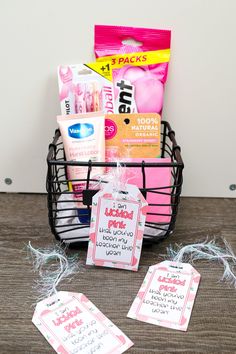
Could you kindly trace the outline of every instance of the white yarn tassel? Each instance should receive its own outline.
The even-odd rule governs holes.
[[[231,247],[227,241],[224,238],[223,240],[225,248],[221,247],[216,244],[215,240],[207,241],[200,243],[192,244],[184,246],[178,245],[175,246],[175,249],[171,246],[167,248],[168,259],[177,262],[187,262],[192,263],[197,260],[219,261],[223,264],[224,268],[224,272],[221,281],[229,281],[236,289],[236,275],[234,272],[234,268],[236,265],[236,257]]]
[[[74,274],[79,270],[78,261],[75,257],[68,259],[63,249],[59,246],[57,246],[45,249],[35,249],[29,241],[28,248],[30,252],[33,260],[34,270],[39,272],[40,279],[36,281],[35,289],[39,295],[37,300],[41,300],[51,296],[57,293],[57,287],[61,280]],[[47,265],[47,269],[43,268]],[[58,261],[59,263],[58,267],[57,265]]]

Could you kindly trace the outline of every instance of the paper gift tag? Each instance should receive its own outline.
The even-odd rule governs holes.
[[[142,285],[131,307],[127,316],[131,318],[157,325],[184,331],[186,331],[188,326],[194,301],[200,280],[200,275],[190,264],[184,263],[177,263],[169,261],[165,261],[150,267],[146,275]]]
[[[88,300],[86,296],[80,293],[73,293],[61,291],[55,295],[38,303],[35,310],[32,321],[54,349],[57,353],[64,354],[89,353],[103,354],[122,353],[132,346],[133,344],[126,335],[107,318],[104,314],[100,312],[94,304]]]
[[[112,183],[108,183],[103,190],[99,192],[93,197],[90,230],[90,238],[88,248],[87,259],[86,264],[93,265],[117,268],[121,268],[129,270],[137,271],[141,252],[147,207],[147,203],[136,185],[125,184],[125,191],[117,191]]]

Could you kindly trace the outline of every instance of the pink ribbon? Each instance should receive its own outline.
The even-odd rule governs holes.
[[[73,76],[73,74],[71,68],[68,66],[60,66],[59,70],[59,74],[62,84],[60,95],[60,99],[61,101],[66,98],[68,97],[69,93],[74,91]]]

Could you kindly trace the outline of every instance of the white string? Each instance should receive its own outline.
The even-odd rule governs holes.
[[[224,246],[226,247],[221,247],[217,245],[215,239],[199,243],[187,245],[183,247],[180,245],[175,245],[175,249],[171,246],[167,248],[168,259],[177,262],[185,262],[194,263],[194,261],[199,260],[219,261],[223,264],[224,268],[224,272],[221,281],[229,281],[236,289],[236,275],[234,272],[234,268],[236,265],[236,257],[231,247],[227,241],[223,238]]]
[[[135,171],[131,170],[133,171],[129,177],[127,173],[127,168],[125,164],[120,162],[117,158],[116,163],[116,167],[111,168],[109,172],[108,172],[103,175],[97,176],[97,175],[93,177],[97,179],[97,181],[93,183],[92,188],[93,189],[100,188],[100,187],[104,182],[106,184],[102,187],[105,188],[107,183],[112,183],[114,195],[113,194],[114,199],[118,199],[120,190],[121,191],[126,191],[126,185],[129,181],[131,179],[138,175],[138,171],[133,172]]]
[[[39,295],[37,300],[40,300],[52,296],[53,294],[57,294],[57,288],[60,282],[65,278],[71,276],[77,272],[79,268],[78,261],[75,257],[68,259],[64,251],[60,246],[56,245],[54,248],[36,249],[31,245],[30,241],[27,247],[33,261],[34,270],[39,272],[40,279],[36,281],[35,289]],[[57,265],[59,260],[59,266]],[[44,267],[47,266],[47,269]]]

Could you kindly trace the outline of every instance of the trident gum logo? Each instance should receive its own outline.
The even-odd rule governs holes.
[[[121,80],[116,82],[116,88],[118,88],[118,95],[116,101],[116,105],[118,113],[132,113],[136,112],[136,105],[134,99],[134,86],[128,81],[123,79]]]

